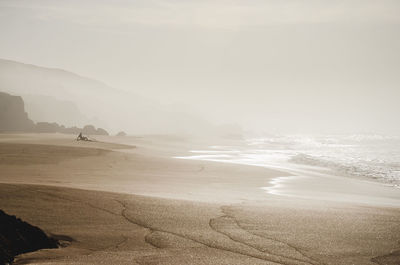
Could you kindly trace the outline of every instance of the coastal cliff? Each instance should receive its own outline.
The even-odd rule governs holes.
[[[14,96],[0,91],[0,131],[32,131],[34,127],[33,121],[29,119],[28,115],[25,111],[24,102],[20,96]]]
[[[84,134],[95,135],[109,135],[107,131],[101,128],[96,128],[92,125],[87,125],[82,128],[75,127],[67,127],[60,125],[56,123],[42,122],[37,122],[36,124],[29,118],[28,114],[25,110],[25,105],[22,97],[18,96],[11,95],[0,91],[0,132],[27,132],[50,133],[55,133],[78,134],[82,131]]]

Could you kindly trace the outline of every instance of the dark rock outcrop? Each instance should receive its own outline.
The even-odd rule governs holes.
[[[43,133],[52,133],[61,132],[62,128],[56,123],[41,122],[37,122],[39,123],[36,123],[34,131],[36,132]]]
[[[96,129],[93,125],[87,125],[85,126],[84,126],[82,130],[81,130],[83,134],[90,135],[109,135],[107,131],[101,128]]]
[[[109,135],[109,134],[105,129],[99,128],[98,128],[96,132],[97,135]]]
[[[92,125],[86,125],[85,127],[84,125],[82,132],[83,134],[92,135],[96,134],[96,132],[97,132],[95,127]]]
[[[13,96],[4,92],[0,92],[0,131],[7,131],[11,132],[20,131],[32,131],[34,124],[28,117],[28,115],[25,111],[24,103],[21,97],[17,96]]]
[[[61,129],[60,133],[61,131],[61,133],[72,134],[79,134],[82,130],[82,129],[75,126],[74,127],[62,128]]]
[[[62,125],[55,123],[42,122],[38,122],[34,127],[33,131],[35,132],[42,133],[56,133],[75,134],[79,134],[81,131],[83,134],[90,135],[109,135],[107,131],[101,128],[97,128],[97,129],[92,125],[87,125],[83,128],[73,127],[66,127]]]
[[[120,132],[116,134],[116,136],[123,137],[127,135],[124,131],[120,131]]]
[[[20,254],[34,251],[45,248],[57,248],[58,244],[57,240],[49,237],[39,228],[31,225],[14,216],[9,215],[0,209],[0,264],[11,264],[16,256]]]

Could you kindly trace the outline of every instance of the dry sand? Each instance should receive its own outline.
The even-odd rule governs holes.
[[[161,137],[127,138],[123,139],[107,137],[98,140],[121,142],[115,143],[91,143],[77,142],[65,135],[0,135],[0,186],[0,208],[10,214],[14,214],[63,240],[66,247],[54,250],[43,250],[22,255],[17,258],[17,264],[33,263],[72,264],[317,264],[400,264],[400,207],[388,206],[381,190],[377,194],[372,188],[376,186],[352,183],[354,189],[363,189],[362,194],[368,193],[382,201],[381,205],[348,200],[341,202],[312,194],[306,199],[267,194],[259,187],[268,186],[273,179],[290,175],[285,172],[265,168],[219,163],[173,159],[171,155],[183,155],[189,143],[186,139]],[[324,194],[326,185],[338,185],[320,178],[316,187]],[[390,200],[400,200],[397,191],[390,190]],[[298,188],[305,191],[307,186],[298,179]],[[129,142],[137,147],[125,146],[122,142]],[[344,189],[351,199],[351,189]]]

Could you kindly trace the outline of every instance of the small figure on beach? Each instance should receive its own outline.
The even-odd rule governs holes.
[[[82,132],[80,132],[76,140],[78,141],[82,140],[83,141],[89,141],[88,137],[84,136],[83,136]]]

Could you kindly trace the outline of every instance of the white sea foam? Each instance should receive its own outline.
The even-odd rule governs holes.
[[[400,182],[400,137],[392,137],[377,135],[341,135],[315,136],[291,135],[289,136],[280,136],[261,138],[250,138],[235,146],[223,147],[225,146],[213,146],[205,150],[196,150],[192,152],[197,155],[184,157],[187,159],[201,159],[215,161],[281,168],[289,168],[301,165],[308,165],[314,167],[324,168],[331,171],[335,174],[345,176],[357,176],[363,178],[376,180],[387,183],[394,186],[399,186]]]

